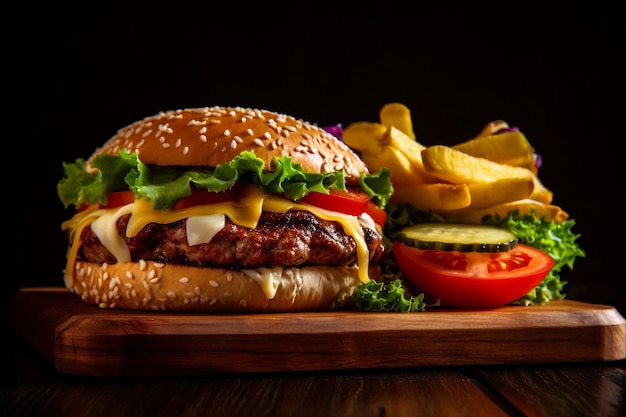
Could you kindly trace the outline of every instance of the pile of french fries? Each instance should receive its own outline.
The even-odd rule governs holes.
[[[436,145],[426,146],[416,140],[409,108],[400,103],[387,103],[380,111],[380,122],[355,122],[344,128],[343,139],[350,147],[359,152],[362,158],[372,172],[384,167],[389,168],[394,189],[391,203],[407,203],[421,210],[431,210],[448,218],[467,223],[477,223],[486,214],[506,216],[509,211],[516,210],[522,215],[533,211],[535,215],[548,221],[561,222],[570,216],[559,207],[552,204],[553,193],[539,181],[535,151],[522,132],[510,128],[505,121],[495,121],[487,124],[476,137],[452,146]]]

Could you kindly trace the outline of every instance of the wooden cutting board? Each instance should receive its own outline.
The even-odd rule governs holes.
[[[440,309],[417,313],[376,313],[349,311],[267,314],[202,314],[105,310],[86,303],[64,288],[26,288],[19,291],[9,302],[9,325],[19,338],[46,357],[59,371],[72,374],[98,376],[120,376],[276,372],[442,366],[457,365],[528,364],[554,362],[610,361],[626,359],[626,321],[614,307],[567,300],[554,301],[542,306],[508,306],[485,310]]]

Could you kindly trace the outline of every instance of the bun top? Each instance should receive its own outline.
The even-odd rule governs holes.
[[[191,166],[214,167],[228,162],[245,149],[253,152],[265,162],[266,170],[274,170],[272,162],[274,157],[289,156],[296,163],[301,164],[305,171],[319,173],[343,170],[348,184],[356,183],[361,173],[368,173],[368,169],[360,157],[343,142],[317,126],[291,116],[266,110],[237,107],[215,107],[181,109],[159,113],[131,124],[121,129],[101,147],[94,152],[87,162],[88,167],[95,156],[105,153],[117,155],[122,148],[131,153],[138,151],[139,159],[147,165],[172,166]]]

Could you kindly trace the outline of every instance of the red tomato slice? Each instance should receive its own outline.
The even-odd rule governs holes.
[[[189,197],[184,197],[175,204],[174,209],[178,210],[199,205],[208,204],[213,204],[221,202],[233,200],[236,196],[236,187],[231,187],[231,188],[221,192],[211,192],[200,189],[192,189],[192,193]],[[108,197],[107,204],[102,206],[104,208],[114,208],[123,206],[134,202],[135,198],[134,193],[130,191],[125,191],[111,192]]]
[[[346,190],[331,189],[329,194],[318,192],[310,192],[298,201],[305,203],[328,210],[336,211],[351,215],[358,216],[365,212],[367,208],[369,200],[369,196],[364,192],[350,189]]]
[[[201,189],[193,189],[191,195],[183,198],[175,203],[174,209],[178,210],[199,205],[214,204],[232,200],[236,198],[236,187],[232,187],[228,189],[220,192],[213,192]]]
[[[392,252],[404,275],[423,292],[433,297],[440,298],[443,305],[461,308],[489,308],[501,306],[512,302],[521,297],[537,286],[546,276],[554,265],[553,257],[544,252],[526,245],[518,244],[512,251],[495,253],[485,252],[464,252],[433,250],[419,250],[396,240],[392,247]]]
[[[385,210],[380,208],[375,204],[373,202],[369,201],[366,209],[366,213],[370,215],[376,224],[377,224],[383,228],[386,220],[387,214]]]
[[[108,194],[107,204],[103,208],[114,208],[123,206],[134,202],[135,198],[134,193],[130,191],[124,191],[112,192]]]

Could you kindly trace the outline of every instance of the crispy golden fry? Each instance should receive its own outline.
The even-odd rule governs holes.
[[[471,202],[468,206],[454,212],[440,213],[447,216],[463,212],[475,211],[481,209],[494,206],[505,203],[528,198],[534,190],[534,183],[532,178],[507,178],[505,179],[487,182],[467,184],[471,197]]]
[[[453,149],[466,153],[473,156],[487,159],[496,162],[513,166],[524,167],[537,174],[534,155],[535,151],[526,138],[521,132],[506,132],[502,134],[481,136],[452,146]]]
[[[457,210],[470,205],[471,199],[470,190],[466,184],[458,184],[436,183],[429,184],[417,183],[398,186],[394,185],[394,192],[390,200],[392,203],[408,203],[419,209],[426,210],[431,209],[435,211],[442,210]]]
[[[419,182],[423,183],[438,182],[438,178],[428,173],[424,167],[422,159],[422,152],[426,147],[417,141],[413,140],[398,128],[391,126],[385,133],[382,140],[385,145],[392,148],[404,156],[411,165],[411,178],[412,182]],[[396,177],[396,181],[400,183],[405,183],[403,181]],[[394,176],[392,172],[392,177]]]
[[[456,214],[448,220],[466,223],[480,223],[482,218],[487,215],[492,216],[498,216],[502,218],[506,216],[509,212],[517,210],[520,215],[525,215],[533,212],[537,217],[546,221],[553,221],[557,223],[563,222],[569,218],[569,214],[556,205],[547,204],[531,199],[523,199],[478,210],[465,212]]]
[[[388,128],[379,123],[363,122],[356,122],[349,125],[343,129],[343,139],[345,143],[353,149],[359,152],[376,154],[382,146],[381,140]]]
[[[390,170],[391,180],[395,188],[396,185],[403,185],[423,182],[420,173],[416,171],[411,161],[399,150],[390,146],[386,146],[379,149],[379,154],[365,153],[361,157],[372,173],[383,167],[387,167]]]
[[[382,124],[387,127],[395,127],[413,140],[416,139],[413,129],[410,111],[404,104],[398,103],[388,103],[383,106],[379,114],[379,117]]]
[[[350,147],[360,152],[363,160],[370,170],[374,172],[383,167],[389,168],[393,185],[399,185],[415,183],[433,182],[437,179],[426,172],[422,163],[421,152],[425,147],[409,137],[396,127],[386,127],[382,124],[365,122],[359,122],[348,125],[343,133],[343,139]]]
[[[490,182],[508,178],[528,178],[532,179],[534,176],[533,172],[525,168],[512,166],[491,161],[487,159],[475,157],[447,146],[439,145],[435,145],[427,148],[422,151],[422,158],[423,164],[427,172],[439,178],[444,181],[458,184],[463,183]]]

